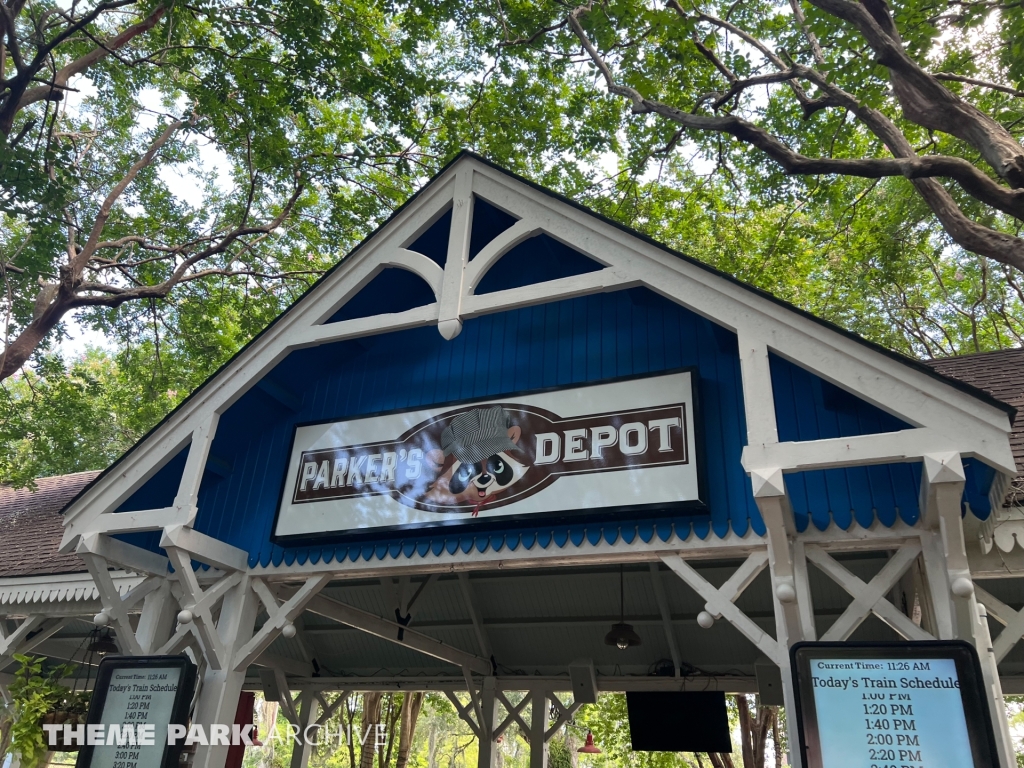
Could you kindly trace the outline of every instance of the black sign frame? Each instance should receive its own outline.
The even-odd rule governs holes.
[[[974,764],[962,768],[996,768],[1000,765],[996,740],[988,701],[984,693],[986,688],[977,652],[971,644],[960,640],[943,641],[867,642],[802,642],[791,646],[790,653],[800,748],[804,768],[823,768],[810,663],[814,660],[831,658],[840,659],[884,659],[896,661],[908,659],[952,659],[956,665],[968,736]]]
[[[116,670],[130,669],[144,671],[159,668],[178,667],[180,671],[170,723],[187,726],[197,680],[197,668],[187,656],[183,655],[167,656],[106,656],[99,664],[96,681],[87,716],[87,726],[101,722],[112,674]],[[177,768],[183,745],[183,739],[173,746],[166,743],[166,734],[156,733],[156,739],[164,739],[163,757],[159,765],[151,768]],[[85,744],[78,753],[75,768],[92,768],[93,746]]]

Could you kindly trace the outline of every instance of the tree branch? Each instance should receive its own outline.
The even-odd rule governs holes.
[[[122,3],[100,4],[89,14],[68,27],[59,35],[40,49],[30,65],[21,64],[18,68],[20,73],[17,83],[12,85],[0,109],[0,133],[9,134],[16,115],[30,104],[50,98],[54,91],[65,88],[70,78],[84,72],[111,53],[121,48],[136,37],[152,29],[166,13],[166,7],[160,4],[143,20],[127,28],[107,41],[61,68],[48,84],[30,88],[26,86],[36,75],[46,58],[59,44],[94,20],[96,12],[131,3]]]
[[[577,19],[587,9],[581,6],[567,16],[568,23],[602,76],[609,91],[631,100],[633,112],[658,114],[686,128],[727,134],[759,149],[781,165],[787,173],[805,175],[838,174],[873,178],[889,176],[903,176],[911,180],[951,237],[966,249],[1024,271],[1024,241],[977,223],[965,216],[950,194],[932,177],[942,176],[954,179],[982,201],[1020,219],[1024,219],[1024,195],[1019,191],[1005,189],[964,159],[944,156],[918,157],[906,137],[881,113],[865,107],[850,95],[828,82],[821,74],[809,68],[794,64],[792,69],[856,112],[876,134],[881,136],[896,157],[855,159],[809,158],[793,150],[763,128],[733,115],[719,117],[691,114],[657,101],[647,99],[636,89],[618,83],[607,63],[596,49]]]

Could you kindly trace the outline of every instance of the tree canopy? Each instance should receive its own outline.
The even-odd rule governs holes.
[[[1023,153],[1019,140],[1024,124],[1024,13],[1018,5],[979,0],[792,0],[788,3],[609,0],[605,3],[342,0],[209,0],[145,3],[134,0],[1,0],[0,5],[0,276],[4,289],[0,408],[3,479],[24,482],[35,474],[101,466],[147,430],[464,146],[788,301],[906,354],[928,357],[1020,345],[1024,338]],[[105,334],[109,349],[76,361],[54,357],[70,322]],[[65,436],[70,429],[91,445],[84,452]]]

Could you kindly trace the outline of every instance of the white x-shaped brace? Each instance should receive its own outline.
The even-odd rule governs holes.
[[[135,628],[132,627],[129,616],[129,610],[145,597],[160,588],[166,581],[162,576],[149,576],[122,597],[114,583],[107,560],[102,556],[86,551],[79,551],[79,555],[86,564],[99,595],[103,610],[110,618],[122,651],[130,655],[143,655],[146,651],[138,641]]]
[[[496,698],[505,708],[508,714],[493,731],[493,739],[502,735],[513,722],[517,723],[524,732],[529,733],[531,729],[521,716],[522,709],[536,698],[535,692],[528,692],[518,704],[513,705],[501,691],[496,691]],[[569,721],[578,709],[582,706],[582,702],[574,702],[567,705],[559,699],[556,692],[546,691],[543,695],[549,699],[559,713],[553,722],[545,731],[545,742],[549,740],[563,725]]]
[[[876,575],[866,584],[837,561],[818,545],[807,544],[805,548],[806,558],[846,591],[854,600],[822,637],[822,641],[845,641],[869,615],[873,614],[907,640],[933,640],[933,636],[915,624],[889,601],[886,596],[920,555],[922,548],[919,540],[911,540],[901,546]]]
[[[530,733],[532,727],[522,718],[522,712],[535,698],[535,692],[527,692],[518,703],[512,704],[503,691],[497,690],[494,697],[506,710],[506,717],[491,731],[491,739],[495,740],[505,732],[513,723],[517,723],[524,733]],[[480,739],[485,731],[480,727],[482,712],[478,706],[478,692],[470,688],[470,702],[464,704],[451,689],[445,693],[456,708],[460,716]],[[554,691],[546,691],[540,699],[549,698],[558,713],[554,721],[547,727],[544,737],[546,743],[564,724],[569,721],[583,703],[579,702],[564,704]]]
[[[302,729],[308,728],[312,729],[323,728],[327,722],[345,702],[352,691],[345,689],[339,691],[335,699],[329,703],[324,696],[323,691],[308,689],[300,690],[298,697],[293,695],[284,672],[278,669],[273,669],[280,697],[278,702],[281,706],[282,712],[289,723]],[[319,715],[315,722],[309,722],[309,708],[319,706]]]
[[[975,595],[978,601],[984,605],[990,615],[1005,627],[992,643],[992,649],[997,663],[1002,661],[1024,636],[1024,610],[1018,611],[1009,606],[982,588],[975,582]]]
[[[182,589],[180,604],[183,610],[190,611],[194,620],[185,624],[179,624],[175,632],[158,653],[176,653],[191,643],[193,634],[198,639],[210,667],[216,670],[228,669],[228,651],[219,635],[214,614],[217,606],[230,590],[241,582],[243,575],[240,571],[234,571],[226,574],[204,590],[199,583],[188,552],[178,547],[167,547],[166,551]]]
[[[460,717],[470,728],[478,738],[482,738],[482,731],[481,727],[482,719],[482,711],[477,693],[471,687],[469,691],[470,702],[465,704],[459,699],[454,690],[446,690],[445,693],[448,698],[456,709]]]
[[[702,598],[706,601],[705,610],[717,619],[724,617],[766,656],[781,667],[787,653],[772,636],[767,633],[734,604],[736,600],[768,564],[768,554],[766,549],[760,549],[751,553],[744,562],[720,588],[713,586],[691,566],[677,555],[662,556],[662,561]]]
[[[293,623],[302,613],[307,603],[325,587],[331,579],[331,574],[320,574],[307,578],[300,588],[282,603],[261,578],[250,578],[250,585],[268,612],[268,619],[257,633],[243,646],[236,653],[232,661],[232,668],[237,671],[247,669],[273,642],[286,624]]]

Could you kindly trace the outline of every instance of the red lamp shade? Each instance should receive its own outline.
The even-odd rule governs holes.
[[[588,730],[585,744],[577,750],[579,753],[592,754],[599,754],[603,751],[595,745],[592,733]]]

